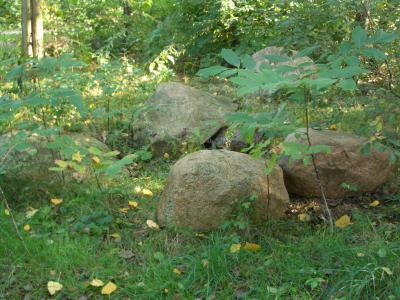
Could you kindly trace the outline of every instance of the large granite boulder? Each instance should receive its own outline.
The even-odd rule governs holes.
[[[316,66],[312,60],[308,57],[297,57],[298,51],[292,51],[293,56],[291,57],[288,56],[285,51],[283,47],[268,47],[253,53],[252,57],[255,63],[255,68],[256,72],[260,72],[262,68],[262,65],[270,65],[274,67],[285,66],[294,67],[298,70],[288,71],[287,74],[293,74],[300,75],[301,71],[308,70],[315,70]],[[268,56],[274,57],[275,56],[280,57],[286,59],[285,61],[274,61],[268,58]]]
[[[216,133],[219,129],[225,125],[224,114],[228,112],[232,112],[237,109],[237,105],[233,103],[231,99],[215,96],[180,83],[170,82],[160,84],[155,93],[146,103],[147,110],[140,114],[136,120],[134,120],[132,132],[133,136],[133,142],[136,147],[140,147],[147,144],[151,145],[152,152],[155,157],[163,155],[164,153],[179,152],[182,143],[195,142],[199,144],[203,144]]]
[[[197,231],[203,232],[218,228],[222,224],[231,217],[240,202],[248,200],[250,196],[255,195],[256,199],[253,203],[253,216],[255,220],[264,220],[268,217],[283,217],[289,203],[289,197],[285,187],[281,168],[277,166],[269,175],[265,175],[265,162],[254,158],[246,154],[225,150],[202,150],[183,157],[173,166],[167,180],[166,186],[159,203],[157,212],[159,224],[163,226],[174,225],[189,227]]]
[[[390,151],[386,150],[382,152],[372,149],[370,155],[365,155],[361,153],[361,149],[368,141],[364,138],[354,135],[335,131],[325,130],[316,130],[310,129],[310,139],[312,145],[327,145],[331,147],[331,154],[319,153],[315,155],[316,163],[319,170],[322,183],[328,198],[335,199],[358,195],[368,192],[373,192],[387,181],[393,169],[390,160]],[[286,158],[279,162],[284,172],[286,187],[290,193],[302,196],[320,196],[320,190],[316,180],[314,169],[312,164],[304,165],[303,160],[290,161]],[[285,142],[298,143],[308,145],[305,129],[300,129],[298,133],[293,133],[286,138]]]
[[[292,51],[292,56],[288,56],[285,51],[283,47],[267,47],[253,54],[252,57],[255,63],[255,68],[253,69],[257,72],[262,72],[263,65],[267,65],[273,69],[282,68],[282,72],[283,76],[303,77],[305,73],[309,71],[316,70],[317,67],[312,60],[308,57],[297,57],[298,51]],[[259,91],[259,95],[270,96],[277,90],[269,89],[264,89]],[[280,57],[284,59],[281,61],[275,61],[267,57]]]

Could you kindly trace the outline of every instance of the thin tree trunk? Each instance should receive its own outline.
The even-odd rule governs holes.
[[[22,24],[21,22],[22,30],[22,56],[32,56],[33,52],[32,52],[31,31],[31,15],[30,4],[30,0],[22,0],[22,9],[21,13],[22,17]]]
[[[33,56],[38,58],[42,58],[44,55],[43,34],[43,30],[42,7],[42,0],[30,0],[31,8],[31,13],[32,35],[32,42]]]

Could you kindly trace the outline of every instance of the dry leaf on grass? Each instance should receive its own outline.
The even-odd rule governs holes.
[[[49,281],[47,284],[47,288],[50,295],[54,295],[58,292],[62,290],[63,286],[63,285],[58,282],[54,281]]]

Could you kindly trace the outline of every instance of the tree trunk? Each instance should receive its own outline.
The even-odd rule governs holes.
[[[22,0],[22,9],[21,13],[22,17],[22,24],[21,22],[22,30],[22,56],[32,56],[32,52],[31,31],[31,15],[30,4],[30,0]]]
[[[30,0],[31,8],[31,14],[32,36],[32,44],[33,56],[38,58],[42,58],[44,55],[43,34],[43,30],[42,7],[42,0]]]

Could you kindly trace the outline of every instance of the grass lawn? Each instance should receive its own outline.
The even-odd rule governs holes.
[[[380,206],[371,209],[366,202],[334,210],[336,215],[344,209],[351,215],[353,224],[330,234],[329,229],[320,219],[314,218],[309,222],[301,222],[296,215],[298,211],[288,214],[287,219],[260,224],[251,224],[244,230],[238,229],[233,221],[231,226],[211,233],[201,234],[181,229],[151,229],[145,224],[148,219],[155,221],[155,209],[172,161],[158,160],[144,165],[134,177],[121,178],[108,185],[105,192],[99,191],[94,184],[90,183],[67,188],[60,187],[39,199],[30,199],[27,192],[23,202],[15,201],[12,212],[27,249],[17,236],[10,217],[2,206],[0,217],[0,299],[45,299],[50,297],[47,290],[47,281],[57,281],[63,285],[63,289],[52,298],[57,299],[106,299],[110,297],[101,295],[101,287],[94,287],[89,284],[93,279],[99,279],[106,283],[110,281],[116,284],[117,290],[111,294],[110,299],[400,299],[400,246],[399,225],[400,211],[398,205],[400,197],[382,198]],[[231,245],[246,242],[261,244],[261,251],[250,251],[243,249],[234,253],[230,251]],[[153,196],[139,196],[134,190],[138,186],[152,190]],[[129,200],[138,202],[138,207],[123,211],[128,205]],[[51,205],[50,198],[62,198],[63,202],[57,206]],[[27,213],[33,209],[39,209],[31,218]],[[304,202],[299,205],[303,209],[311,207]],[[23,230],[28,223],[31,230]]]

